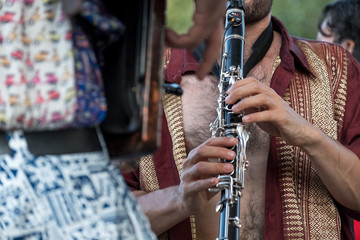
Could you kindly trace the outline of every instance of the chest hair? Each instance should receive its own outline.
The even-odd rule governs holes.
[[[218,79],[213,76],[209,76],[199,81],[194,75],[186,75],[182,77],[181,85],[184,91],[182,98],[185,140],[187,152],[188,152],[202,143],[212,136],[208,125],[216,119],[217,115],[216,109],[218,104],[217,101],[219,95],[218,86]]]
[[[214,121],[217,116],[216,108],[218,107],[217,100],[219,96],[218,83],[218,79],[213,76],[209,76],[200,81],[193,75],[186,75],[182,77],[181,85],[184,91],[182,98],[185,140],[187,151],[188,152],[202,143],[211,136],[209,125]],[[257,147],[263,145],[263,143],[268,141],[268,135],[264,132],[255,124],[247,124],[246,129],[250,132],[251,136],[248,143],[248,152],[256,151]],[[266,76],[263,72],[257,72],[256,70],[249,73],[252,75],[256,75],[261,82],[269,82],[265,84],[269,84],[270,77]]]

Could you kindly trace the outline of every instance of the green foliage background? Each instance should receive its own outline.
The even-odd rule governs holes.
[[[334,0],[274,0],[273,3],[272,14],[280,19],[285,25],[291,34],[298,36],[312,39],[316,39],[317,25],[318,19],[324,6],[328,3],[332,2]],[[194,9],[193,4],[193,0],[167,0],[167,26],[176,30],[177,32],[182,33],[186,32],[192,24],[191,18]]]

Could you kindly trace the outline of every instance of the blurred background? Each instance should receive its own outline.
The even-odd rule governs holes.
[[[318,19],[324,6],[328,3],[332,2],[332,0],[274,0],[273,3],[272,14],[280,19],[284,23],[290,34],[305,38],[314,39],[316,38]],[[178,33],[185,33],[192,24],[191,19],[193,11],[193,0],[167,0],[167,26],[176,30]]]

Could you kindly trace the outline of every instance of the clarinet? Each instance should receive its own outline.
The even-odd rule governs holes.
[[[239,240],[239,231],[241,226],[240,215],[240,200],[244,186],[244,175],[245,171],[248,166],[248,162],[246,159],[246,145],[249,138],[249,134],[245,129],[242,120],[243,113],[240,114],[232,112],[231,107],[225,103],[226,91],[237,81],[243,79],[243,56],[245,32],[244,11],[245,7],[244,0],[227,0],[225,29],[223,41],[220,80],[218,85],[219,91],[217,114],[217,118],[210,126],[212,137],[234,137],[238,139],[238,144],[232,149],[236,154],[235,159],[228,161],[220,158],[218,162],[229,162],[233,164],[234,168],[233,172],[227,175],[222,175],[218,176],[220,181],[214,189],[209,189],[209,191],[221,191],[221,199],[216,207],[216,211],[220,212],[219,237],[217,240]]]

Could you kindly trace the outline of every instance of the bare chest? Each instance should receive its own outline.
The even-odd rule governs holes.
[[[265,191],[265,183],[266,171],[270,142],[270,137],[255,124],[247,124],[245,128],[250,132],[250,136],[246,151],[250,166],[245,173],[245,186],[243,190],[240,205],[240,218],[242,222],[242,227],[240,230],[240,239],[263,239]],[[218,105],[217,101],[219,94],[217,86],[219,80],[210,77],[200,81],[190,75],[183,77],[182,82],[184,93],[182,97],[185,139],[187,151],[188,152],[202,143],[211,136],[209,128],[209,124],[213,122],[217,115],[216,110]],[[219,221],[219,214],[214,210],[220,198],[219,194],[209,201],[204,211],[196,215],[196,233],[198,240],[216,239],[218,237]],[[269,86],[271,77],[272,65],[265,64],[252,70],[249,75],[254,76],[260,81]]]
[[[200,81],[193,75],[186,75],[182,77],[181,85],[184,91],[182,98],[183,121],[186,147],[187,153],[202,143],[206,140],[211,137],[211,134],[209,126],[215,119],[217,115],[216,111],[217,105],[217,99],[219,95],[217,84],[218,84],[218,78],[211,76]]]
[[[255,128],[256,130],[252,129],[251,135],[249,141],[252,141],[247,150],[247,156],[251,166],[245,171],[245,186],[242,192],[242,196],[240,199],[240,218],[242,225],[240,229],[240,236],[239,240],[256,239],[263,239],[264,234],[263,230],[264,226],[265,185],[265,181],[267,162],[269,150],[270,139],[268,135],[259,129]],[[216,206],[220,199],[220,193],[208,202],[208,205],[203,212],[199,213],[196,217],[196,226],[197,240],[214,239],[218,238],[219,220],[219,215],[215,210]]]
[[[242,224],[240,231],[240,239],[263,239],[265,194],[265,183],[266,171],[270,142],[270,137],[255,124],[247,124],[246,127],[250,135],[246,151],[250,166],[245,173],[245,186],[243,190],[240,205],[240,217]],[[211,136],[209,125],[217,116],[216,109],[218,105],[217,101],[219,94],[217,87],[218,80],[214,78],[208,78],[201,82],[190,76],[185,76],[182,81],[182,86],[184,90],[184,94],[182,98],[185,139],[187,150],[188,152],[202,143]],[[215,210],[216,204],[219,202],[220,194],[209,201],[207,206],[204,211],[196,215],[196,233],[198,240],[216,239],[218,237],[219,221],[219,215]],[[255,70],[251,72],[262,82],[270,86],[271,73],[271,67],[268,71]]]

